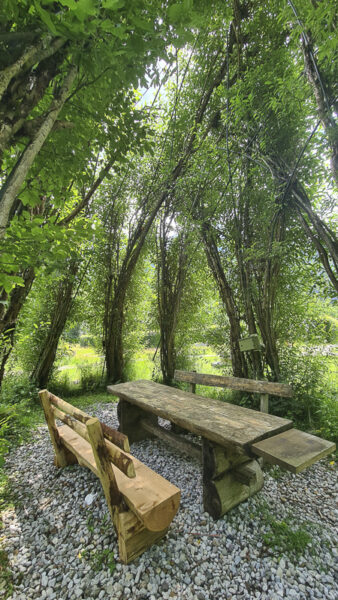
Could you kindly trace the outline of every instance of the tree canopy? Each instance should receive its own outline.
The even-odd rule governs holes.
[[[304,339],[310,318],[309,294],[321,302],[333,301],[338,285],[337,242],[333,218],[338,153],[337,106],[336,15],[334,2],[246,1],[217,2],[183,1],[67,0],[5,0],[0,11],[0,129],[1,327],[1,380],[15,343],[19,350],[33,322],[41,325],[30,334],[37,351],[28,364],[33,380],[44,386],[50,377],[60,337],[73,318],[86,323],[104,354],[107,381],[124,379],[129,340],[144,336],[147,326],[157,329],[163,381],[170,383],[187,336],[193,339],[198,323],[205,322],[205,339],[220,330],[227,346],[234,376],[286,380],[294,332]],[[259,334],[264,351],[242,353],[238,341],[249,334]]]

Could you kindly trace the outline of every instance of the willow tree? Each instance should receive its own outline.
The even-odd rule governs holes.
[[[308,238],[309,248],[314,247],[332,283],[336,286],[336,238],[331,226],[317,213],[330,209],[330,201],[318,203],[319,193],[324,198],[327,177],[320,154],[323,150],[323,143],[316,124],[316,107],[308,95],[306,81],[302,78],[303,60],[290,33],[288,17],[280,18],[280,3],[260,4],[259,10],[248,3],[234,2],[231,23],[220,23],[215,39],[223,39],[223,52],[226,58],[225,75],[212,104],[210,118],[211,128],[199,132],[200,145],[190,169],[186,204],[201,232],[211,270],[215,278],[230,324],[230,344],[234,374],[260,376],[264,366],[259,353],[245,356],[239,350],[239,337],[246,333],[259,333],[265,346],[264,357],[269,367],[269,376],[277,380],[281,376],[279,360],[278,297],[287,258],[286,249],[292,235],[303,243],[304,237],[298,233],[300,222]],[[192,75],[188,82],[186,95],[198,93],[201,71],[215,55],[210,49],[196,59],[196,78]],[[314,128],[309,136],[309,121]],[[328,147],[324,156],[330,156]]]
[[[176,346],[175,342],[179,321],[182,298],[190,260],[191,244],[189,244],[189,237],[187,232],[176,224],[172,210],[167,206],[161,215],[157,226],[156,239],[157,300],[158,314],[158,321],[160,332],[160,360],[163,382],[168,385],[172,384],[176,365]]]

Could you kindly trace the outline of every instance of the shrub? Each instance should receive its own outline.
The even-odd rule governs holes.
[[[102,377],[102,370],[100,367],[93,365],[86,365],[80,367],[80,386],[83,391],[92,391],[105,388],[105,384]]]
[[[20,403],[25,400],[36,403],[38,403],[38,389],[34,383],[32,382],[27,374],[18,374],[8,373],[4,379],[1,390],[1,402],[5,404],[15,404]]]

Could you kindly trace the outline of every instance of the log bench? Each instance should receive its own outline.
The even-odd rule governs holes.
[[[62,467],[76,463],[88,468],[100,479],[110,513],[118,538],[119,555],[122,562],[129,563],[154,543],[160,540],[166,534],[170,524],[178,509],[180,501],[180,490],[175,486],[131,455],[127,436],[103,424],[97,419],[74,407],[46,390],[39,393],[54,450],[56,467]],[[63,425],[57,427],[56,420],[62,421]]]
[[[121,432],[126,433],[132,442],[156,436],[175,448],[202,460],[203,494],[204,510],[214,518],[218,518],[262,488],[264,479],[260,463],[261,457],[294,473],[298,473],[321,458],[335,451],[335,444],[293,428],[292,421],[218,400],[204,397],[151,381],[139,380],[110,386],[106,390],[120,399],[118,407],[118,414]],[[165,428],[158,423],[158,417],[168,420],[173,424],[202,438],[202,444],[197,444]]]
[[[236,377],[197,373],[196,371],[189,371],[175,370],[174,375],[175,381],[189,383],[189,389],[191,393],[196,393],[196,385],[212,386],[226,388],[238,391],[260,394],[260,411],[269,413],[269,395],[273,395],[281,397],[290,398],[293,396],[293,392],[292,387],[288,384],[276,382],[272,382],[261,380],[255,380]]]

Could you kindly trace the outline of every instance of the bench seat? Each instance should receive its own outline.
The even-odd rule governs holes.
[[[125,475],[112,463],[112,467],[116,480],[117,486],[127,505],[139,518],[148,531],[161,531],[169,526],[178,509],[180,501],[180,490],[175,486],[134,457],[130,455],[135,468],[136,477],[130,478]],[[94,474],[98,476],[94,455],[90,444],[67,425],[58,427],[58,431],[64,445],[75,454],[79,463],[91,469]]]

